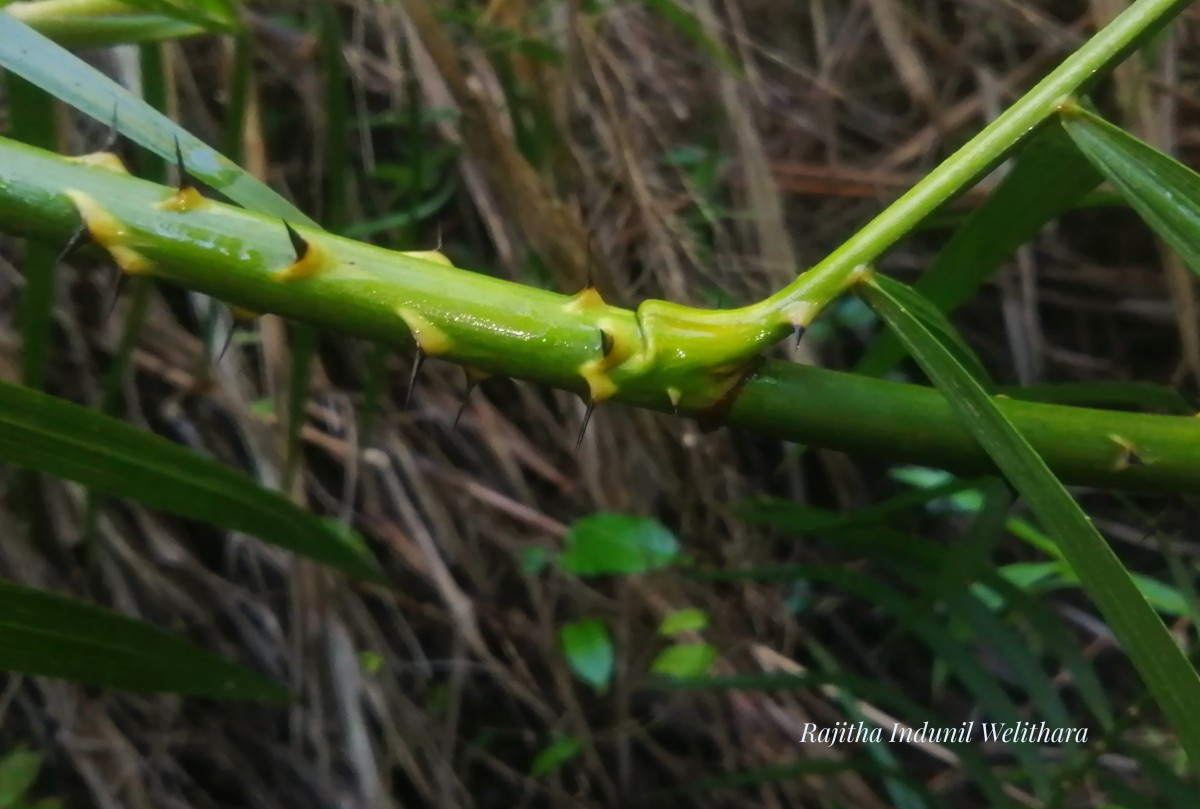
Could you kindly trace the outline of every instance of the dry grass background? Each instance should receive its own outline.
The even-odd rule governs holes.
[[[598,411],[578,454],[573,448],[583,406],[572,397],[498,380],[473,393],[457,430],[451,428],[464,384],[458,369],[427,363],[409,409],[400,408],[411,358],[391,356],[383,413],[360,464],[354,461],[367,348],[343,336],[324,335],[304,431],[307,469],[295,494],[323,513],[350,514],[400,586],[391,593],[348,582],[262,545],[121,503],[105,504],[94,566],[82,545],[83,491],[48,479],[40,503],[0,510],[0,572],[7,578],[90,597],[183,634],[294,685],[303,697],[288,709],[119,694],[16,676],[0,680],[0,737],[7,747],[26,740],[48,756],[40,792],[79,807],[627,806],[649,791],[715,774],[843,753],[797,743],[800,725],[846,718],[835,700],[822,692],[647,695],[635,687],[655,649],[656,622],[672,609],[695,605],[711,612],[722,671],[793,671],[813,636],[834,650],[842,664],[902,690],[928,676],[930,662],[910,654],[878,658],[879,616],[855,604],[825,597],[797,620],[777,586],[712,586],[671,573],[601,587],[520,570],[523,549],[557,544],[571,520],[600,509],[656,516],[676,531],[693,557],[718,566],[806,561],[826,552],[733,519],[731,506],[764,493],[850,510],[892,490],[883,464],[815,450],[801,457],[777,442],[613,406]],[[403,111],[414,80],[428,109],[460,108],[465,126],[439,116],[423,129],[429,143],[462,145],[452,201],[420,229],[426,249],[441,235],[460,264],[574,292],[591,271],[608,298],[630,305],[647,296],[694,303],[759,299],[823,255],[1085,38],[1120,2],[688,0],[695,17],[747,67],[742,79],[722,69],[692,41],[636,2],[589,15],[577,3],[500,0],[469,8],[493,27],[552,43],[564,56],[555,66],[450,30],[443,45],[423,0],[339,2],[352,130],[350,222],[377,215],[386,190],[370,167],[404,160],[410,135],[367,122],[372,114]],[[956,320],[1002,382],[1137,379],[1195,389],[1200,360],[1194,286],[1124,211],[1076,213],[1020,253]],[[286,325],[267,317],[226,355],[211,380],[200,361],[201,307],[193,295],[159,289],[122,395],[121,416],[279,485],[280,427],[263,402],[286,397]],[[243,163],[320,215],[327,129],[317,40],[261,15],[254,18],[254,81]],[[1102,97],[1114,118],[1193,162],[1200,144],[1194,79],[1200,15],[1191,11],[1150,63],[1126,68]],[[105,274],[79,265],[60,288],[50,383],[55,394],[94,404],[127,310],[125,301],[104,321]],[[232,48],[204,38],[169,46],[177,119],[209,142],[219,143]],[[694,806],[888,806],[878,786],[850,773],[680,800]],[[556,625],[586,611],[611,620],[620,652],[615,691],[599,698],[575,683],[557,651]],[[20,257],[8,248],[0,262],[0,374],[15,379]],[[557,135],[537,144],[545,159],[532,169],[510,139],[513,108],[546,110]],[[524,772],[553,732],[585,739],[584,755],[560,776],[533,781]],[[805,345],[796,360],[843,367],[861,351],[864,334],[846,329]],[[941,782],[954,801],[957,766],[929,747],[897,752],[918,779]],[[915,237],[888,259],[888,269],[909,279],[926,263],[940,235]],[[664,155],[688,146],[716,156],[710,181],[666,164]],[[1109,533],[1136,542],[1143,532],[1101,497],[1094,501]],[[64,114],[63,126],[78,153],[94,146],[103,133]],[[1104,627],[1079,621],[1093,655],[1111,648]],[[127,59],[95,54],[116,75],[129,75]],[[530,100],[505,97],[508,71]],[[546,259],[543,273],[525,261],[531,246]],[[962,712],[951,692],[934,711]],[[380,656],[378,672],[361,663],[364,651]],[[1116,688],[1133,685],[1114,661]],[[315,20],[312,6],[293,5],[302,20]]]

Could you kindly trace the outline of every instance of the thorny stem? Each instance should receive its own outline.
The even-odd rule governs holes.
[[[449,360],[478,371],[515,377],[574,391],[592,401],[616,400],[642,407],[699,416],[804,443],[931,464],[961,471],[991,471],[991,463],[936,390],[738,355],[716,366],[704,366],[694,348],[741,339],[720,322],[698,323],[688,317],[692,310],[653,300],[632,311],[608,305],[591,289],[570,297],[451,267],[439,254],[398,253],[300,226],[289,229],[281,221],[201,198],[193,189],[176,190],[129,176],[113,163],[69,158],[0,138],[0,229],[61,245],[84,220],[91,238],[127,272],[153,275],[219,298],[240,309],[277,314],[390,345],[415,343],[425,355]],[[1064,481],[1130,489],[1195,492],[1200,486],[1200,460],[1191,449],[1200,422],[1190,417],[1147,415],[1001,400],[997,403]]]

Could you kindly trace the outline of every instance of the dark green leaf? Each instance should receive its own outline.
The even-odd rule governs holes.
[[[1104,539],[1040,457],[984,391],[942,346],[903,301],[907,296],[894,294],[899,283],[878,276],[867,285],[864,294],[947,398],[963,422],[1026,501],[1052,537],[1107,621],[1174,727],[1193,762],[1200,759],[1200,678]]]
[[[380,574],[366,556],[313,515],[301,510],[282,496],[263,488],[240,473],[159,437],[139,431],[130,425],[60,399],[14,385],[0,384],[0,460],[78,482],[102,494],[130,498],[165,511],[245,533],[358,576],[377,580]]]
[[[71,53],[7,14],[0,13],[0,65],[101,122],[112,123],[115,113],[117,128],[122,134],[170,162],[174,162],[177,138],[188,173],[239,204],[260,213],[280,216],[295,224],[318,228],[315,222],[253,176],[209,147],[203,142],[115,82]]]
[[[1020,154],[1012,168],[984,203],[974,210],[946,244],[915,287],[938,311],[951,312],[972,295],[1009,255],[1035,236],[1045,224],[1073,207],[1086,193],[1099,184],[1101,178],[1061,132],[1051,127],[1038,134]],[[879,336],[855,369],[860,373],[876,376],[886,375],[904,356],[904,350],[893,334],[886,333]]]
[[[1200,175],[1178,161],[1135,138],[1112,124],[1077,106],[1063,109],[1061,118],[1063,126],[1080,150],[1117,189],[1153,230],[1177,252],[1192,271],[1200,275]]]
[[[101,608],[6,582],[0,582],[0,670],[51,677],[135,691],[176,693],[227,698],[279,701],[288,699],[287,689],[157,628]]]

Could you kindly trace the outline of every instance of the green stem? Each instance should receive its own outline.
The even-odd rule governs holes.
[[[823,261],[770,298],[741,310],[752,320],[779,323],[781,312],[801,311],[811,315],[842,293],[852,281],[856,268],[871,264],[916,226],[985,175],[1019,143],[1106,68],[1115,63],[1190,4],[1191,0],[1138,0],[1095,35],[1026,94]],[[781,323],[775,331],[775,340],[787,333],[787,323]]]
[[[309,245],[308,278],[284,280],[297,259],[282,222],[235,207],[212,202],[184,212],[162,206],[176,194],[172,189],[0,138],[0,228],[57,243],[65,241],[81,219],[67,192],[86,195],[110,220],[105,224],[91,212],[93,227],[127,263],[133,250],[152,274],[253,311],[268,312],[390,345],[420,344],[427,354],[485,371],[657,410],[695,414],[802,443],[931,464],[961,471],[992,470],[991,463],[936,390],[778,362],[698,369],[677,347],[678,334],[645,311],[670,312],[670,303],[646,302],[635,312],[603,304],[591,292],[569,297],[462,270],[417,254],[398,253],[315,230],[296,228]],[[1195,492],[1200,486],[1200,457],[1192,451],[1200,422],[1194,417],[1143,415],[1000,399],[998,404],[1063,481],[1116,488]],[[693,325],[684,338],[696,340],[705,327]]]

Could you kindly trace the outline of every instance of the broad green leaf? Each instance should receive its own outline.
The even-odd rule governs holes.
[[[565,539],[566,549],[559,558],[559,565],[566,571],[579,576],[638,574],[668,566],[675,561],[679,553],[679,543],[670,531],[655,520],[610,513],[596,513],[583,518],[574,523]]]
[[[1200,174],[1081,107],[1071,106],[1061,112],[1062,125],[1079,149],[1122,195],[1156,233],[1176,251],[1192,271],[1200,276]]]
[[[659,633],[669,637],[673,637],[688,632],[700,632],[708,626],[708,616],[706,612],[697,608],[688,608],[675,611],[666,617],[662,622],[659,628]]]
[[[1015,249],[1032,239],[1045,224],[1074,207],[1078,201],[1099,183],[1101,178],[1069,140],[1053,127],[1048,127],[1038,134],[1019,155],[1011,169],[983,204],[972,212],[945,245],[929,268],[915,284],[915,288],[939,311],[951,312],[972,295]],[[904,349],[894,335],[884,332],[874,342],[856,368],[859,373],[883,377],[905,356]]]
[[[117,128],[122,134],[170,162],[174,162],[177,141],[188,173],[240,205],[263,214],[274,215],[308,227],[320,228],[315,222],[264,184],[146,103],[74,55],[6,13],[0,13],[0,65],[99,121],[109,123],[115,119]]]
[[[57,398],[15,385],[0,384],[0,460],[81,483],[99,493],[132,499],[169,512],[251,535],[357,576],[378,580],[380,575],[364,553],[342,537],[339,531],[240,473],[156,435],[145,433],[123,422]]]
[[[717,657],[716,649],[708,643],[693,643],[691,644],[676,644],[661,651],[656,657],[651,666],[651,672],[660,675],[679,678],[693,678],[706,676]]]
[[[564,625],[560,630],[560,643],[571,669],[580,679],[602,692],[607,689],[613,674],[614,664],[614,649],[610,635],[604,623],[598,619],[587,619]]]
[[[1200,760],[1200,677],[1175,643],[1162,621],[1154,612],[1109,545],[1018,430],[996,406],[992,399],[939,343],[906,303],[914,293],[888,278],[876,277],[864,287],[865,297],[899,337],[929,377],[939,387],[964,424],[1030,506],[1059,548],[1107,621],[1176,731],[1193,764]]]
[[[227,698],[279,701],[288,699],[287,689],[153,626],[98,607],[6,582],[0,582],[0,670],[58,678],[133,691],[177,693]]]
[[[565,737],[554,740],[539,753],[530,766],[530,775],[534,777],[543,777],[556,771],[569,761],[577,757],[582,751],[582,745],[579,739],[572,737]]]

